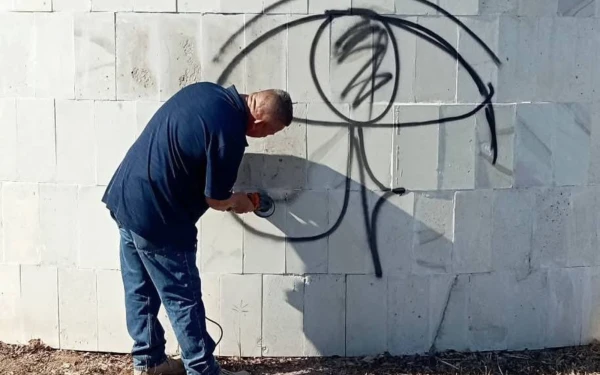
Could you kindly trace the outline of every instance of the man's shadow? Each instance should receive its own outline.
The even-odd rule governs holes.
[[[267,263],[273,262],[278,268],[281,259],[285,259],[285,273],[300,280],[291,287],[284,286],[285,291],[263,290],[263,294],[275,292],[287,300],[287,305],[279,303],[277,311],[268,311],[264,303],[262,350],[264,356],[296,356],[301,353],[307,356],[348,356],[378,354],[394,348],[393,352],[420,353],[451,344],[453,327],[445,327],[442,321],[451,294],[464,299],[466,283],[457,283],[454,276],[448,274],[451,260],[451,223],[444,223],[444,218],[433,218],[432,206],[452,209],[452,195],[447,193],[430,196],[419,196],[420,201],[415,202],[415,195],[411,193],[402,196],[373,189],[373,184],[357,181],[327,166],[295,156],[248,153],[244,156],[236,185],[236,191],[266,191],[276,202],[275,214],[265,220],[251,215],[235,216],[239,224],[244,226],[245,250],[245,273],[280,274],[281,267],[269,273]],[[434,229],[415,218],[415,207],[421,207],[426,220],[438,223]],[[382,278],[375,277],[376,262],[381,264]],[[290,339],[300,327],[306,337]],[[268,242],[252,241],[252,249],[249,245],[248,236]],[[271,247],[285,252],[285,258],[280,254]]]

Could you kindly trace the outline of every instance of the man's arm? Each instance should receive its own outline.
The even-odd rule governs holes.
[[[219,147],[214,146],[215,142],[211,142],[207,150],[206,186],[205,191],[206,201],[210,208],[220,211],[233,211],[237,213],[245,213],[254,211],[254,206],[246,194],[242,193],[232,193],[233,186],[237,178],[238,169],[242,159],[245,147],[243,145],[235,144],[222,145]]]

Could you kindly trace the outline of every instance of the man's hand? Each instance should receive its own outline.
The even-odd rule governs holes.
[[[233,193],[229,199],[225,200],[217,200],[206,198],[208,204],[212,209],[220,211],[231,211],[240,214],[252,212],[256,209],[246,193]]]
[[[231,211],[232,211],[238,214],[253,212],[255,208],[252,202],[246,193],[234,193],[230,199],[232,200]]]

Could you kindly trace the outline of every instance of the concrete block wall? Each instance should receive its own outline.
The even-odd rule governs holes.
[[[289,90],[295,103],[295,122],[280,135],[252,141],[239,172],[238,189],[267,189],[278,201],[276,214],[269,219],[209,212],[199,223],[199,265],[207,314],[225,328],[216,354],[227,356],[305,356],[407,354],[446,350],[531,349],[581,344],[600,338],[600,258],[598,254],[600,221],[600,97],[598,92],[600,53],[600,0],[434,0],[430,5],[416,0],[118,0],[0,0],[0,229],[0,341],[19,344],[35,337],[56,348],[127,353],[131,344],[125,328],[123,293],[119,271],[118,233],[99,197],[123,155],[161,104],[182,87],[202,79],[236,86],[242,92],[273,87]],[[164,310],[160,311],[171,354],[178,346]],[[208,322],[209,331],[217,340],[220,330]],[[409,191],[403,196],[389,191],[402,186]],[[492,108],[496,137],[489,131]],[[494,139],[499,153],[494,164]]]

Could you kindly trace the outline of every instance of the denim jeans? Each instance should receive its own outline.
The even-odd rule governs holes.
[[[128,331],[134,342],[132,352],[134,367],[139,370],[145,370],[161,363],[166,359],[164,330],[157,317],[162,301],[181,349],[181,355],[188,375],[216,375],[221,370],[213,355],[215,343],[206,330],[205,311],[201,293],[201,282],[196,263],[196,245],[186,248],[158,247],[119,224],[120,237],[120,258],[122,278],[125,291],[126,321]]]

